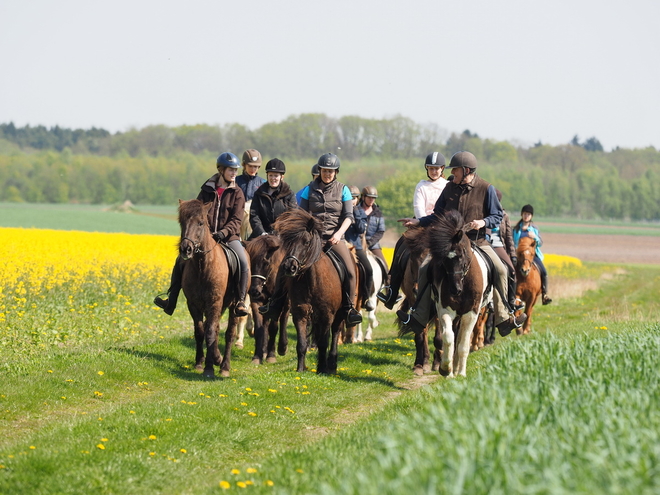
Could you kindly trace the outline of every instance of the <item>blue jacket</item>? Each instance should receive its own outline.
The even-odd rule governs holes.
[[[356,250],[362,250],[362,246],[361,235],[365,233],[367,226],[367,216],[362,207],[356,205],[353,210],[354,222],[347,230],[345,234],[345,239],[353,245]]]
[[[372,213],[367,217],[366,242],[369,249],[380,249],[379,241],[383,236],[385,232],[385,221],[381,211],[377,204],[373,204]]]
[[[246,201],[251,201],[258,188],[265,182],[265,179],[256,175],[252,176],[244,172],[244,173],[236,177],[235,181],[237,186],[239,186],[243,192]]]
[[[537,227],[532,224],[531,223],[527,230],[522,230],[521,222],[519,221],[513,229],[513,239],[515,247],[517,248],[519,243],[520,238],[525,237],[531,237],[536,239],[535,255],[542,261],[544,257],[540,249],[542,245],[542,239],[540,235]]]

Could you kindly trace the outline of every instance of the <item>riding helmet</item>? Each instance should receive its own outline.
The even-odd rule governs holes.
[[[311,173],[313,176],[316,175],[320,175],[320,170],[318,164],[314,164],[311,169]]]
[[[240,163],[236,155],[230,152],[224,152],[218,156],[217,161],[217,167],[221,167],[238,168]]]
[[[353,198],[360,196],[360,191],[358,187],[353,185],[349,186],[350,191]]]
[[[262,159],[261,155],[259,151],[255,149],[248,149],[243,152],[242,158],[242,165],[244,166],[248,164],[260,166],[262,165]]]
[[[319,168],[332,169],[338,172],[340,167],[340,161],[337,155],[330,153],[326,153],[319,158],[318,163]]]
[[[477,168],[477,160],[475,156],[470,152],[466,151],[459,151],[453,155],[450,161],[449,168],[468,168],[474,170]]]
[[[378,194],[377,189],[373,186],[367,186],[363,188],[362,193],[363,196],[377,198]]]
[[[439,152],[431,152],[426,158],[425,163],[425,167],[431,166],[438,167],[443,167],[447,164],[444,155]]]
[[[528,204],[527,204],[523,206],[521,210],[521,216],[522,214],[522,213],[527,212],[533,215],[534,215],[534,210],[532,205]]]
[[[276,172],[281,174],[285,174],[286,170],[286,166],[285,166],[284,162],[277,158],[273,158],[266,164],[265,171],[266,173],[271,172]]]

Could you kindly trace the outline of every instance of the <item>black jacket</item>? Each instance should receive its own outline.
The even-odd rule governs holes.
[[[250,239],[257,237],[265,233],[270,234],[273,230],[273,224],[278,217],[284,212],[293,208],[297,208],[297,204],[295,194],[286,182],[282,181],[278,189],[275,190],[272,195],[268,195],[269,186],[267,181],[258,188],[253,197],[250,209],[250,224],[253,230]]]

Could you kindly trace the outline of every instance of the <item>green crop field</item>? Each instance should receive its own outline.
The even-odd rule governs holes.
[[[246,338],[246,348],[233,351],[231,378],[207,380],[193,369],[194,344],[190,319],[182,302],[172,318],[150,304],[156,288],[167,282],[158,277],[135,281],[130,270],[113,270],[33,296],[20,290],[8,296],[0,318],[0,494],[103,493],[162,494],[243,492],[288,494],[365,493],[658,493],[660,486],[660,392],[657,360],[660,344],[660,266],[619,266],[590,263],[549,274],[556,287],[577,286],[584,288],[536,309],[531,336],[498,338],[495,344],[469,356],[467,378],[448,380],[434,375],[412,376],[414,346],[410,339],[397,338],[391,311],[379,310],[381,325],[374,331],[374,342],[341,346],[337,376],[315,375],[316,353],[308,353],[309,372],[295,372],[295,331],[289,325],[289,351],[274,364],[252,365],[253,340]],[[173,210],[143,209],[151,215],[173,215]],[[92,209],[97,218],[111,213]],[[136,214],[111,214],[132,219]]]

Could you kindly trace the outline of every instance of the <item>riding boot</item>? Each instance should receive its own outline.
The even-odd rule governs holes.
[[[240,279],[239,296],[238,301],[234,309],[235,316],[239,317],[248,316],[248,310],[244,302],[246,297],[247,292],[248,278],[248,273],[246,270],[242,270],[240,274]]]
[[[400,270],[397,265],[393,265],[389,275],[390,281],[389,285],[385,285],[379,292],[377,295],[378,299],[381,300],[388,309],[393,309],[393,307],[400,299],[398,296],[403,277],[403,273],[399,274]]]
[[[547,295],[547,274],[541,274],[542,294],[542,303],[543,305],[547,305],[551,303],[552,299]]]
[[[343,301],[343,308],[346,312],[346,325],[350,327],[358,324],[362,322],[362,315],[355,308],[352,302],[352,299],[349,294],[346,290],[344,290]]]
[[[508,302],[510,307],[515,311],[517,311],[524,308],[524,304],[522,304],[516,296],[516,284],[515,273],[513,277],[509,270],[507,279],[508,285]]]
[[[162,309],[167,314],[171,316],[176,308],[178,297],[182,287],[182,269],[180,266],[180,258],[177,257],[172,271],[170,287],[167,292],[168,298],[163,300],[160,295],[155,297],[154,304]]]

